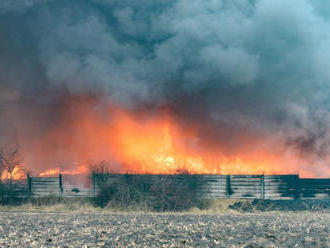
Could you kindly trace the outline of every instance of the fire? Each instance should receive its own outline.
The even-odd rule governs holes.
[[[45,177],[52,176],[60,174],[60,169],[58,168],[54,169],[52,169],[46,170],[46,171],[39,174],[40,177]]]
[[[24,170],[23,170],[21,166],[16,166],[12,171],[13,172],[9,173],[8,170],[4,170],[1,175],[1,180],[21,180],[26,178],[26,174]]]
[[[52,169],[46,170],[46,171],[39,174],[38,176],[43,177],[48,177],[55,176],[60,174],[65,175],[75,175],[86,174],[89,172],[89,168],[85,165],[77,165],[76,169],[72,170],[62,170],[59,168]]]
[[[193,143],[199,143],[195,140],[198,135],[195,127],[190,127],[183,129],[173,120],[169,117],[154,118],[143,121],[138,121],[133,117],[126,113],[121,112],[116,117],[116,122],[113,127],[112,142],[111,142],[113,153],[117,160],[122,162],[126,171],[135,173],[158,174],[171,174],[182,171],[195,174],[254,174],[273,173],[278,174],[285,171],[275,167],[277,158],[269,154],[253,154],[230,157],[225,155],[218,150],[212,150],[204,149]]]
[[[297,160],[293,157],[270,147],[264,146],[265,138],[261,137],[257,140],[249,137],[242,139],[244,143],[240,149],[233,152],[224,151],[225,142],[220,140],[215,143],[207,144],[199,132],[199,127],[192,124],[183,124],[176,121],[168,111],[159,111],[155,114],[143,112],[125,110],[111,105],[100,110],[96,103],[77,102],[70,105],[70,110],[63,117],[62,123],[49,132],[43,137],[29,138],[30,150],[25,150],[25,154],[35,154],[25,159],[31,163],[43,167],[48,164],[48,170],[41,172],[39,176],[52,176],[60,173],[69,175],[86,174],[90,171],[88,165],[94,165],[101,161],[109,161],[110,171],[117,173],[126,173],[171,174],[179,172],[184,172],[200,174],[275,174],[296,173],[298,169]],[[59,160],[64,168],[51,168],[50,164],[57,164]]]

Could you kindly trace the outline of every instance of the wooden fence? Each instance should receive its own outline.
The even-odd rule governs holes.
[[[163,183],[170,179],[175,182],[180,184],[185,190],[191,181],[196,179],[200,186],[199,193],[200,197],[211,199],[228,198],[246,198],[269,199],[330,199],[330,179],[300,179],[298,175],[152,175],[118,174],[93,174],[91,188],[68,187],[63,184],[63,179],[61,175],[57,177],[27,177],[27,180],[17,183],[9,184],[5,187],[12,189],[10,196],[14,195],[17,197],[40,197],[49,196],[72,197],[96,197],[101,190],[115,182],[119,182],[124,179],[126,183],[133,184],[139,184],[139,187],[147,187],[152,184]],[[5,197],[4,193],[0,193]]]
[[[330,196],[330,179],[299,179],[299,194],[301,199],[313,199],[318,198],[316,199],[329,198]]]
[[[60,174],[59,177],[27,177],[28,188],[28,192],[27,193],[29,197],[35,197],[54,196],[61,196],[63,193],[62,181],[62,177]]]
[[[201,197],[210,199],[231,198],[245,198],[268,199],[330,199],[330,179],[300,179],[298,175],[138,175],[127,175],[117,174],[101,175],[95,174],[93,177],[93,196],[97,196],[101,189],[125,177],[130,177],[128,183],[141,182],[148,184],[156,183],[163,179],[170,179],[179,182],[183,180],[189,180],[189,177],[197,176],[201,183],[200,192]]]
[[[18,198],[27,197],[44,197],[48,196],[61,197],[92,197],[93,195],[91,189],[84,188],[64,185],[64,181],[61,174],[57,177],[30,177],[28,174],[26,180],[8,182],[3,184],[4,192],[0,195],[4,197],[20,197]]]

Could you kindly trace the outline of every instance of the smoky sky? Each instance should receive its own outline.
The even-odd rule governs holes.
[[[77,1],[72,0],[0,0],[0,103],[4,110],[9,102],[29,98],[36,102],[44,103],[57,96],[57,92],[64,89],[71,94],[100,94],[106,99],[129,108],[143,105],[150,106],[168,105],[182,121],[219,125],[232,134],[236,130],[248,129],[280,137],[288,146],[297,148],[302,154],[311,153],[321,157],[327,155],[330,138],[329,128],[330,114],[330,32],[330,2],[319,0],[279,0],[275,1],[267,0],[155,0],[112,0]]]

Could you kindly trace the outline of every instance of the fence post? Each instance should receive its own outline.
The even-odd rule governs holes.
[[[32,185],[30,184],[32,184],[31,180],[32,182],[32,179],[28,173],[27,175],[27,197],[30,198],[32,193],[31,194]]]
[[[230,198],[231,190],[231,186],[230,183],[231,185],[230,179],[230,175],[227,175],[226,178],[226,198]]]
[[[301,195],[301,185],[302,187],[301,182],[299,175],[299,171],[298,170],[297,177],[296,190],[296,194],[295,199],[300,199]]]
[[[265,178],[264,174],[262,175],[261,176],[261,198],[264,199],[265,197]]]
[[[62,174],[59,174],[59,196],[62,196],[63,192],[62,176]]]
[[[96,194],[95,196],[96,192],[95,193],[96,189],[96,177],[94,172],[93,171],[92,178],[92,184],[93,190],[92,188],[93,192],[93,198],[95,198]]]

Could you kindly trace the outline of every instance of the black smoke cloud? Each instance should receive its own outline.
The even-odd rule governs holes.
[[[330,33],[330,4],[320,0],[316,1],[224,0],[205,1],[201,0],[160,0],[156,1],[110,0],[79,1],[69,0],[1,0],[0,5],[0,109],[2,130],[8,130],[9,123],[20,118],[7,109],[13,108],[11,102],[30,102],[47,105],[59,96],[63,90],[69,94],[102,94],[103,97],[129,108],[146,105],[151,106],[169,105],[181,121],[197,123],[210,123],[223,131],[214,137],[230,140],[235,144],[240,144],[239,132],[246,129],[253,133],[264,133],[285,144],[289,148],[297,149],[301,156],[323,161],[328,157],[330,136],[329,128],[330,114],[329,89],[330,81]],[[56,120],[56,108],[45,116],[45,111],[41,111],[44,119]]]

